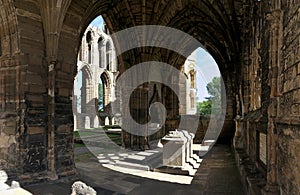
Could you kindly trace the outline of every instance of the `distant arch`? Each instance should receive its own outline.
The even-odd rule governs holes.
[[[103,85],[103,99],[104,111],[107,111],[107,106],[110,102],[111,90],[111,86],[110,88],[111,82],[108,74],[106,71],[102,73],[100,77],[101,80]]]
[[[92,32],[90,31],[88,31],[86,37],[86,41],[88,44],[92,42]]]
[[[88,48],[88,63],[91,64],[92,62],[92,35],[91,31],[88,31],[86,36],[86,40]]]
[[[99,60],[99,66],[100,68],[104,68],[104,59],[102,58],[106,55],[103,55],[104,38],[103,36],[102,36],[101,35],[98,39],[97,44],[98,42],[98,46]]]
[[[106,42],[106,69],[110,71],[111,69],[112,61],[111,63],[112,59],[112,46],[109,40]]]
[[[81,113],[87,113],[90,102],[93,97],[92,98],[93,93],[92,82],[92,71],[89,65],[86,65],[81,68],[82,76],[81,96]]]

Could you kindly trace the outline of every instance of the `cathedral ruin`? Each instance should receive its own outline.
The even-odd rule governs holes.
[[[148,32],[141,31],[131,34],[130,38],[141,37],[142,47],[130,48],[124,52],[120,51],[127,39],[111,39],[102,33],[89,27],[91,21],[101,14],[106,24],[106,33],[113,34],[132,28],[151,25],[175,29],[192,37],[201,43],[213,57],[218,64],[224,83],[227,97],[222,97],[224,108],[224,124],[218,142],[232,145],[240,168],[241,178],[248,192],[253,192],[253,188],[259,188],[262,194],[299,194],[300,190],[299,170],[300,166],[300,132],[300,37],[299,32],[300,0],[218,0],[157,0],[153,1],[103,0],[0,0],[0,169],[6,171],[9,178],[25,183],[37,183],[60,179],[75,174],[73,137],[74,123],[78,127],[93,127],[102,123],[101,117],[96,110],[89,107],[98,108],[96,84],[101,79],[104,86],[104,106],[115,98],[107,92],[114,90],[113,81],[135,65],[150,61],[166,63],[181,71],[186,60],[185,55],[177,51],[185,51],[190,54],[197,48],[189,46],[189,39],[168,40],[173,44],[181,43],[181,50],[172,50],[160,44],[152,45],[153,39],[157,43],[164,43],[165,37],[157,36],[147,41]],[[171,88],[162,84],[152,82],[140,84],[132,93],[128,111],[131,115],[121,116],[124,122],[131,116],[139,125],[149,122],[149,104],[159,102],[165,106],[167,114],[162,129],[150,138],[162,137],[177,128],[183,113],[192,114],[195,97],[192,92],[185,92],[187,102],[180,104],[177,96]],[[74,104],[74,80],[79,70],[82,75],[82,86],[87,88],[82,96],[80,113],[73,115],[73,109],[79,110],[78,104]],[[124,147],[135,149],[144,145],[145,137],[122,131],[122,142]],[[172,85],[179,87],[178,77],[174,76]],[[191,78],[194,73],[192,69],[187,71],[187,78]],[[168,35],[161,28],[155,33]],[[113,118],[107,108],[110,125]],[[205,131],[204,125],[199,125],[199,130]],[[261,183],[254,183],[258,177]],[[244,164],[250,164],[246,169]]]

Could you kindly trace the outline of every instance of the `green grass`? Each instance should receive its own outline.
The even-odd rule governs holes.
[[[79,132],[78,131],[74,131],[73,134],[74,138],[76,138],[80,137],[79,134]]]
[[[84,136],[95,135],[95,132],[89,132],[85,130],[86,131],[80,131],[82,132],[76,131],[74,131],[73,134],[74,138],[79,138],[77,137]]]
[[[119,145],[123,144],[122,143],[121,137],[121,133],[119,132],[106,132],[106,135],[114,142]],[[74,139],[81,140],[80,137],[80,136],[84,136],[95,135],[95,131],[93,132],[84,131],[78,132],[80,131],[75,131],[73,132],[74,138]],[[82,143],[74,143],[74,147],[81,147],[85,145]]]
[[[122,141],[121,140],[121,134],[119,133],[110,133],[106,132],[107,136],[114,142],[119,145],[121,145]]]
[[[80,147],[84,147],[86,145],[82,143],[74,143],[74,148]]]

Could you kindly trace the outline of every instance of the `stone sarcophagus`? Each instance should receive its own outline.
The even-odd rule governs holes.
[[[186,139],[181,132],[180,132],[176,130],[174,131],[170,131],[170,133],[166,135],[166,136],[162,138],[161,142],[163,145],[163,165],[167,166],[180,167],[184,166],[185,162],[185,155],[186,157],[185,150],[185,146],[187,141]]]
[[[198,160],[196,159],[195,158],[195,154],[193,154],[193,142],[194,134],[184,130],[174,130],[176,131],[171,131],[165,136],[161,139],[161,142],[163,146],[163,165],[167,167],[180,168],[181,170],[188,171],[190,175],[194,175],[196,171],[196,170],[199,166]]]

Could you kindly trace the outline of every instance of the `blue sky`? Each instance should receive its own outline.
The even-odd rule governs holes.
[[[217,76],[221,76],[217,65],[215,61],[211,55],[208,52],[201,48],[198,48],[196,54],[196,64],[197,64],[196,68],[197,76],[196,74],[197,80],[197,101],[202,101],[206,99],[204,98],[209,96],[209,95],[206,89],[206,85],[211,81],[213,77]],[[91,25],[101,27],[103,24],[103,19],[101,16],[97,16],[91,23]]]
[[[95,26],[102,27],[103,23],[103,18],[100,16],[96,17],[91,23],[91,25]]]
[[[197,96],[198,100],[196,101],[202,101],[206,99],[204,98],[209,96],[209,95],[207,91],[206,86],[213,78],[213,77],[220,76],[220,74],[219,69],[217,64],[211,55],[206,51],[202,48],[198,48],[196,52],[196,61],[197,67],[196,65],[197,76],[196,74],[197,80]]]

